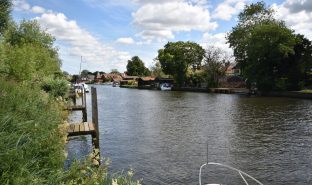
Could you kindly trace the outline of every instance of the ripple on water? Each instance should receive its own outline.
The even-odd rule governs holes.
[[[136,173],[136,178],[143,178],[143,184],[198,184],[198,172],[200,165],[206,161],[206,142],[209,142],[209,161],[219,162],[235,166],[259,179],[265,184],[273,184],[277,185],[288,184],[312,184],[311,173],[312,165],[312,101],[284,98],[251,98],[235,95],[212,94],[180,92],[166,92],[130,89],[114,88],[106,86],[97,86],[98,92],[101,154],[112,159],[112,171],[123,169],[133,168]],[[204,171],[204,180],[211,183],[236,184],[241,184],[242,182],[237,175],[221,168],[210,168]],[[68,147],[69,151],[80,156],[86,155],[91,142],[87,140],[69,142]],[[74,114],[71,119],[81,119],[80,115]],[[88,95],[87,100],[90,108],[90,100]]]

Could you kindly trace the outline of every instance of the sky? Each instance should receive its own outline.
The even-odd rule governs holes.
[[[100,71],[111,72],[112,68],[124,73],[128,61],[134,56],[139,56],[148,68],[153,66],[159,49],[163,48],[167,42],[186,41],[196,42],[205,48],[211,45],[219,47],[227,52],[233,53],[226,42],[225,36],[236,24],[238,13],[242,11],[245,5],[256,2],[256,0],[13,0],[13,19],[18,22],[24,19],[29,20],[37,20],[45,31],[54,36],[56,40],[55,45],[59,50],[60,57],[62,61],[62,69],[72,74],[79,74],[80,68],[92,71]],[[312,0],[264,0],[265,4],[274,9],[277,18],[285,21],[287,26],[296,32],[304,35],[312,41]]]

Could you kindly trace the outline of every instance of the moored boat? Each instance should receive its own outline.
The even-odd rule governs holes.
[[[172,89],[172,85],[168,83],[164,83],[160,85],[160,89],[163,91],[170,91]]]

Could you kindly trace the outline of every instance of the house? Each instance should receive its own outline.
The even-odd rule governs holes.
[[[122,80],[127,80],[130,81],[128,80],[138,81],[139,77],[137,76],[130,76],[124,75],[122,78]]]
[[[236,76],[240,75],[241,72],[239,66],[236,64],[230,64],[226,70],[225,72],[226,76]]]
[[[103,82],[120,82],[122,79],[121,75],[114,73],[111,73],[107,74],[103,74],[102,76]]]
[[[94,82],[97,83],[103,83],[102,75],[98,73],[95,77]]]

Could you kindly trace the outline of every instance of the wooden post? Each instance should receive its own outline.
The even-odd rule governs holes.
[[[83,122],[87,122],[87,111],[86,98],[86,94],[84,89],[83,88],[82,95],[82,101],[83,111],[82,109],[83,117]]]
[[[95,130],[95,140],[94,142],[95,148],[99,149],[99,134],[98,117],[98,113],[97,96],[97,92],[95,87],[91,87],[92,104],[92,123],[94,124]]]

